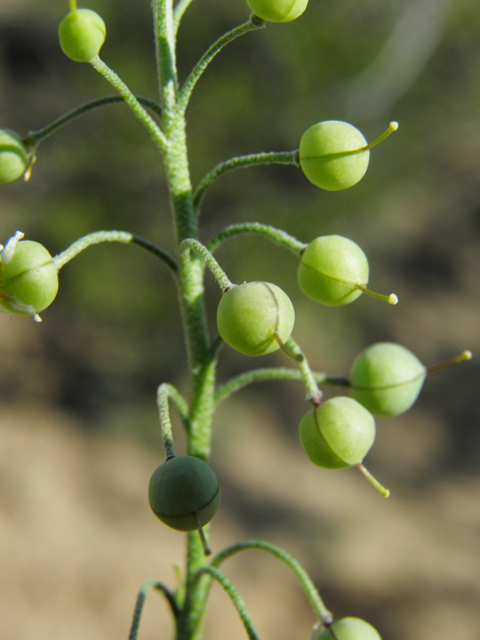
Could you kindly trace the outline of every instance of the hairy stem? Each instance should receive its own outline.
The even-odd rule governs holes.
[[[210,566],[215,569],[228,558],[242,551],[249,549],[257,549],[265,551],[275,556],[287,565],[295,574],[299,580],[310,602],[315,613],[324,624],[331,624],[332,618],[331,612],[326,607],[315,586],[306,571],[296,560],[281,548],[268,542],[256,540],[252,540],[236,543],[220,552],[212,561]]]
[[[181,416],[185,426],[188,432],[189,425],[188,408],[183,398],[176,388],[167,383],[163,383],[158,387],[157,394],[157,403],[162,434],[162,438],[166,459],[176,456],[174,449],[172,429],[169,407],[169,398],[174,403]]]
[[[180,251],[183,252],[192,250],[196,252],[201,258],[212,273],[223,293],[234,286],[220,266],[206,247],[196,240],[190,239],[184,239],[180,246]]]
[[[234,393],[248,385],[258,382],[272,380],[290,380],[300,382],[304,382],[304,375],[300,370],[296,369],[284,368],[279,367],[277,368],[263,368],[246,372],[233,378],[218,388],[215,394],[214,399],[216,405],[224,400]],[[312,375],[317,384],[325,384],[345,387],[349,385],[349,380],[340,376],[333,376],[323,373],[312,372]]]
[[[30,132],[24,140],[25,145],[32,147],[37,146],[39,143],[73,120],[93,110],[106,105],[114,103],[125,103],[125,98],[120,95],[110,95],[98,99],[92,100],[72,110],[45,127],[36,131]],[[135,95],[135,99],[142,105],[150,109],[155,112],[157,116],[161,117],[161,109],[159,103],[142,96]]]
[[[201,58],[188,77],[180,91],[178,105],[183,114],[186,110],[192,92],[197,82],[213,58],[228,44],[237,38],[249,32],[263,28],[265,23],[261,24],[252,20],[248,21],[225,34],[214,43]]]
[[[283,164],[299,166],[298,153],[298,151],[276,152],[266,152],[235,157],[218,165],[205,176],[195,190],[193,201],[195,208],[198,209],[207,190],[213,182],[215,180],[226,172],[239,168],[269,164]]]
[[[153,140],[160,150],[165,151],[167,144],[165,136],[160,128],[147,112],[127,86],[123,82],[116,73],[112,70],[96,54],[89,62],[121,95],[137,117],[148,130]]]
[[[124,244],[136,244],[153,253],[167,264],[174,274],[178,271],[178,266],[176,262],[170,255],[160,248],[144,239],[124,231],[111,230],[113,231],[102,231],[94,232],[83,237],[73,243],[65,250],[53,258],[55,264],[58,270],[87,248],[94,245],[106,242],[116,242]]]
[[[175,619],[178,617],[179,611],[174,596],[166,586],[160,582],[151,580],[143,584],[138,594],[135,608],[131,627],[128,640],[136,640],[140,623],[144,603],[148,593],[152,590],[156,590],[163,593],[169,604]]]
[[[303,381],[307,391],[308,399],[316,406],[320,404],[323,395],[319,388],[314,375],[303,352],[297,343],[291,338],[284,343],[283,343],[276,337],[279,342],[282,349],[286,355],[294,360],[299,368]]]
[[[288,249],[298,255],[309,245],[306,245],[284,231],[268,225],[255,222],[253,223],[243,223],[232,225],[227,227],[210,241],[207,246],[208,251],[214,253],[221,244],[227,240],[237,235],[248,233],[252,233],[265,236],[274,242]]]
[[[259,640],[246,606],[238,591],[224,574],[214,567],[210,566],[211,567],[204,567],[197,573],[198,579],[206,574],[210,576],[220,584],[231,599],[243,623],[248,636],[250,640]]]

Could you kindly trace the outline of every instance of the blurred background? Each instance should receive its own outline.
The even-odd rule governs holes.
[[[276,282],[293,299],[297,316],[294,334],[315,370],[346,376],[357,353],[375,341],[401,342],[429,366],[471,348],[474,361],[430,375],[414,408],[396,419],[377,419],[377,438],[365,464],[393,493],[385,502],[356,470],[324,471],[309,464],[296,437],[299,420],[309,407],[301,384],[263,383],[246,388],[220,405],[216,414],[212,465],[222,481],[223,501],[211,532],[214,552],[239,539],[262,538],[283,546],[306,566],[336,617],[355,615],[369,620],[386,640],[431,640],[454,635],[457,640],[480,638],[480,445],[478,387],[480,256],[480,4],[475,0],[321,0],[311,0],[304,16],[289,24],[268,26],[233,43],[216,58],[198,84],[188,111],[191,171],[195,184],[216,164],[235,155],[297,148],[303,131],[325,118],[349,120],[372,141],[395,119],[400,130],[372,152],[369,171],[361,183],[343,193],[320,192],[295,167],[253,167],[225,175],[206,193],[201,218],[201,240],[206,241],[228,224],[251,220],[280,227],[304,241],[335,232],[356,241],[369,256],[371,289],[400,296],[396,308],[363,296],[347,308],[323,308],[301,295],[296,284],[296,257],[260,237],[240,236],[223,245],[216,256],[233,282],[256,279]],[[174,563],[183,569],[183,535],[165,527],[151,515],[145,495],[150,474],[163,459],[155,398],[156,386],[166,380],[187,393],[185,352],[174,284],[164,265],[136,246],[92,247],[61,270],[59,295],[38,326],[26,317],[0,318],[0,637],[4,640],[110,640],[127,637],[137,589],[151,577],[175,585]],[[0,242],[19,229],[57,254],[82,235],[101,229],[123,229],[175,251],[161,161],[147,134],[123,105],[110,105],[78,119],[41,145],[30,182],[2,185],[0,192]],[[57,41],[57,25],[68,10],[67,3],[3,0],[0,6],[0,125],[26,135],[87,100],[112,92],[88,65],[74,64],[63,55]],[[309,639],[314,617],[293,576],[272,558],[250,550],[223,566],[245,599],[262,640]],[[146,0],[91,0],[108,25],[102,57],[136,93],[157,98],[150,5]],[[178,63],[182,79],[213,40],[249,17],[244,1],[196,0],[186,13],[179,32]],[[247,637],[226,595],[214,585],[204,638],[236,640]],[[172,626],[166,607],[154,593],[148,601],[138,640],[172,637]],[[253,360],[224,347],[219,364],[219,382],[250,368],[289,364],[280,353]],[[208,273],[206,281],[212,333],[219,291]],[[176,420],[178,448],[181,452],[181,431]]]

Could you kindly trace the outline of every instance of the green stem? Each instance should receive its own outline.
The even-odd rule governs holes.
[[[176,36],[180,23],[180,22],[187,8],[189,7],[193,0],[180,0],[175,7],[173,17],[174,30]]]
[[[153,13],[156,57],[159,87],[162,98],[162,105],[169,110],[173,108],[176,102],[178,86],[177,78],[175,48],[175,36],[173,20],[173,4],[172,0],[152,0]]]
[[[178,265],[166,252],[146,240],[127,232],[114,230],[112,231],[100,231],[89,234],[76,241],[65,250],[53,258],[53,260],[58,270],[88,247],[105,242],[116,242],[124,244],[136,244],[155,254],[167,264],[174,274],[178,271]]]
[[[381,484],[366,468],[363,464],[359,463],[356,466],[369,481],[379,492],[384,498],[388,498],[390,495],[390,491]]]
[[[136,640],[140,623],[144,603],[148,593],[152,590],[156,590],[164,594],[169,604],[175,618],[177,618],[179,611],[174,596],[166,586],[160,582],[154,581],[153,580],[144,583],[141,588],[138,594],[131,627],[128,640]]]
[[[460,354],[452,359],[435,365],[432,365],[426,368],[426,372],[429,374],[442,369],[459,363],[465,361],[471,360],[473,356],[471,351],[465,350]]]
[[[181,394],[171,385],[167,383],[163,383],[158,387],[157,394],[157,403],[162,434],[162,439],[166,457],[167,459],[176,455],[174,450],[172,428],[169,409],[169,399],[171,399],[183,420],[187,433],[189,426],[189,415],[188,408]]]
[[[250,640],[259,640],[246,606],[238,591],[229,580],[222,572],[215,568],[206,566],[199,570],[196,575],[198,579],[207,574],[217,581],[220,584],[231,599],[243,623],[248,636]]]
[[[212,273],[223,293],[234,286],[213,256],[212,255],[205,246],[198,241],[193,239],[184,239],[180,245],[180,251],[182,254],[187,251],[193,250],[198,254]]]
[[[96,54],[89,62],[121,95],[137,117],[147,129],[155,143],[161,151],[165,151],[167,144],[167,140],[163,132],[147,112],[127,86],[123,82],[116,73],[112,70]]]
[[[204,460],[208,459],[211,443],[211,426],[216,364],[215,354],[212,350],[208,334],[204,298],[204,262],[187,247],[186,251],[180,252],[178,286],[180,304],[185,331],[190,377],[190,388],[189,413],[190,427],[187,443],[187,452]],[[191,201],[191,189],[186,142],[184,118],[168,106],[173,88],[171,84],[163,91],[164,99],[163,103],[165,130],[170,145],[164,156],[170,194],[175,222],[176,238],[179,245],[184,240],[197,238],[197,222]],[[207,593],[202,581],[198,584],[193,581],[193,576],[207,561],[198,532],[187,533],[186,589],[184,606],[177,622],[176,640],[201,640]]]
[[[289,338],[284,344],[277,338],[278,341],[282,349],[286,355],[294,360],[299,368],[301,375],[307,391],[308,399],[316,406],[320,404],[323,395],[319,388],[314,375],[302,350],[293,338]]]
[[[203,178],[195,191],[193,201],[195,208],[198,209],[207,190],[215,179],[227,172],[238,168],[270,164],[282,164],[299,166],[298,153],[298,151],[274,152],[266,152],[235,157],[219,164]]]
[[[359,154],[369,150],[384,140],[394,132],[397,131],[398,127],[399,126],[397,122],[390,122],[387,130],[379,137],[372,142],[362,147],[352,150],[337,152],[328,153],[321,156],[324,158],[338,158],[347,157],[353,155]]]
[[[247,233],[254,233],[267,236],[272,241],[283,246],[298,255],[308,246],[302,243],[292,236],[281,230],[271,226],[258,223],[242,223],[233,225],[227,227],[210,241],[207,245],[207,249],[213,254],[221,244],[232,237],[236,235]]]
[[[315,613],[324,624],[331,624],[332,618],[332,614],[326,607],[316,588],[311,579],[303,567],[291,556],[283,549],[265,541],[252,540],[233,544],[222,551],[213,559],[210,566],[213,568],[217,567],[228,558],[242,551],[249,549],[257,549],[265,551],[273,555],[285,563],[295,574],[299,580],[310,602]]]
[[[217,405],[234,393],[246,386],[256,382],[272,380],[291,380],[300,382],[304,382],[304,375],[300,370],[285,368],[263,368],[255,370],[248,371],[233,378],[218,388],[215,394],[214,399],[215,404]],[[314,379],[318,384],[326,384],[340,386],[344,387],[349,385],[348,378],[332,376],[324,373],[311,372]]]
[[[189,413],[189,409],[187,404],[185,400],[178,390],[172,385],[168,383],[163,383],[158,389],[163,388],[163,391],[173,403],[186,427],[188,427]]]
[[[177,274],[178,270],[178,263],[165,251],[154,244],[138,236],[134,235],[133,234],[131,243],[142,247],[155,255],[165,262],[174,274]]]
[[[204,276],[205,266],[202,260],[188,248],[179,252],[178,289],[180,305],[185,332],[190,378],[189,421],[190,427],[187,436],[187,453],[208,461],[211,444],[211,428],[216,367],[216,350],[211,343],[208,335],[204,297]],[[175,60],[175,36],[172,0],[153,0],[156,50],[164,132],[168,144],[164,153],[164,159],[175,227],[177,246],[185,239],[197,240],[198,236],[197,219],[192,203],[192,192],[189,168],[184,114],[177,101],[177,74]],[[177,619],[176,640],[200,640],[206,604],[207,590],[204,579],[198,582],[194,579],[196,572],[206,565],[206,557],[198,532],[187,532],[185,597],[181,612]]]
[[[112,95],[90,101],[72,110],[40,130],[30,132],[24,140],[24,142],[28,147],[37,146],[43,140],[74,119],[102,106],[114,103],[124,103],[126,99],[122,96]],[[145,97],[136,95],[135,98],[139,103],[155,112],[157,116],[161,117],[161,109],[158,103]]]
[[[180,91],[178,101],[178,107],[183,114],[187,107],[192,92],[197,82],[213,58],[228,44],[237,38],[249,32],[264,28],[265,24],[260,24],[251,20],[235,28],[218,39],[206,52],[198,62],[186,80]]]

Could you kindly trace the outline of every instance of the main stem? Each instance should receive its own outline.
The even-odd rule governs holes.
[[[185,238],[197,238],[197,220],[192,201],[192,190],[188,161],[185,118],[178,104],[178,85],[175,58],[175,42],[172,0],[153,0],[157,58],[160,90],[162,98],[162,120],[167,143],[164,158],[178,245]],[[183,252],[179,262],[178,283],[179,296],[185,332],[190,374],[190,407],[187,453],[207,461],[210,451],[216,359],[212,357],[207,327],[204,300],[204,264],[193,252]],[[188,533],[186,561],[186,595],[177,623],[176,640],[197,640],[201,639],[208,584],[206,580],[194,580],[195,573],[207,563],[198,531]]]

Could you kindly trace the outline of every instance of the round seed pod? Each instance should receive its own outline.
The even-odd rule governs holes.
[[[192,531],[198,528],[195,513],[200,525],[204,526],[213,518],[220,504],[221,491],[216,475],[208,465],[198,458],[191,456],[177,456],[167,460],[155,470],[150,480],[148,493],[149,503],[154,514],[163,522],[171,528],[181,531]]]
[[[25,173],[28,163],[27,150],[19,135],[14,131],[7,129],[0,129],[0,184],[12,182],[19,178]]]
[[[346,238],[336,235],[317,237],[310,243],[303,253],[298,270],[298,281],[300,288],[307,296],[316,301],[329,306],[338,306],[347,304],[352,302],[360,296],[362,292],[357,285],[367,286],[369,276],[369,267],[366,255],[356,243]]]
[[[309,0],[247,0],[247,3],[252,12],[257,16],[268,22],[289,22],[299,17],[305,10]]]
[[[289,338],[293,329],[295,318],[294,308],[288,296],[276,285],[265,282],[249,282],[234,287],[224,293],[220,301],[217,312],[217,322],[220,335],[227,344],[245,355],[256,356],[267,354],[276,350],[280,347],[273,333],[277,333],[282,342],[286,342]]]
[[[375,436],[375,422],[373,416],[362,406],[356,401],[344,396],[340,396],[325,401],[307,413],[300,422],[299,432],[302,445],[309,459],[318,466],[331,469],[345,468],[360,464],[374,442]]]
[[[35,241],[20,241],[16,247],[12,260],[6,264],[0,263],[0,304],[10,312],[26,315],[37,314],[49,306],[56,296],[58,289],[58,272],[51,255],[44,246]]]
[[[82,8],[68,14],[62,21],[59,26],[59,35],[60,45],[64,53],[71,59],[77,62],[88,62],[98,54],[105,40],[106,34],[106,27],[102,18],[94,11]]]
[[[383,416],[396,416],[408,410],[416,400],[422,388],[426,374],[426,369],[416,356],[403,346],[394,343],[380,342],[370,346],[358,355],[352,366],[350,374],[350,387],[352,396],[373,414]]]
[[[301,139],[299,150],[300,165],[307,178],[315,185],[326,190],[333,191],[346,189],[356,184],[364,175],[368,167],[370,154],[369,150],[349,155],[337,155],[350,151],[355,151],[364,147],[368,144],[364,136],[357,128],[350,124],[342,121],[331,120],[318,123],[306,130]]]
[[[328,627],[324,628],[316,640],[381,640],[381,637],[375,628],[367,622],[359,618],[353,617],[346,617],[336,621]],[[335,635],[329,630],[331,629]]]

